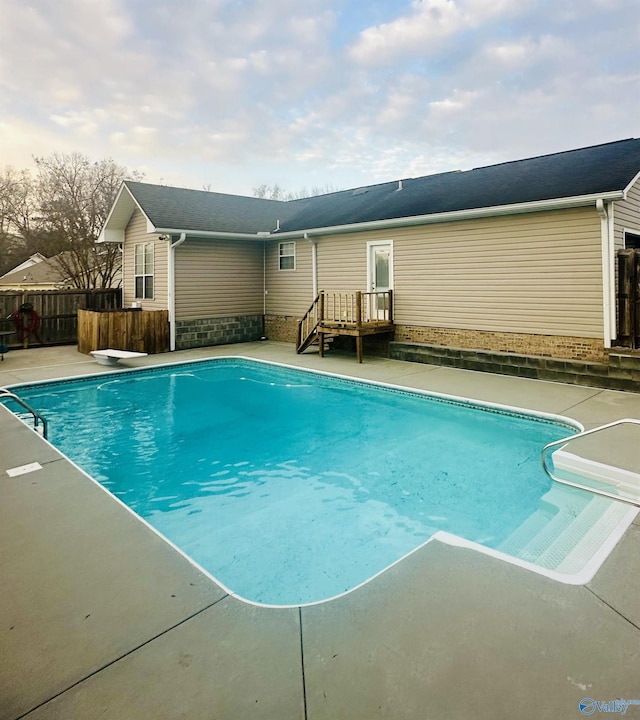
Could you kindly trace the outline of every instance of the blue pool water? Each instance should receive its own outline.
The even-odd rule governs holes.
[[[491,548],[505,548],[532,517],[544,524],[540,509],[552,483],[539,466],[542,446],[576,431],[569,423],[458,402],[241,359],[223,359],[13,388],[48,419],[51,442],[233,592],[252,601],[278,605],[307,603],[329,598],[357,586],[443,530]],[[576,504],[588,502],[579,491],[573,491]]]

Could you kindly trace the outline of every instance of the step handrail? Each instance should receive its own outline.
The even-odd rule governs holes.
[[[595,494],[636,506],[640,508],[640,497],[636,500],[609,492],[598,488],[594,488],[557,477],[548,467],[547,460],[551,450],[559,447],[563,447],[571,441],[580,438],[588,436],[613,427],[625,424],[632,424],[640,426],[640,420],[632,418],[625,418],[609,423],[551,442],[544,446],[541,452],[541,458],[542,466],[546,474],[554,481],[566,485],[591,492]]]
[[[322,310],[319,308],[320,298],[323,293],[319,293],[298,324],[296,351],[299,354],[310,345],[320,323]]]
[[[14,401],[30,413],[34,419],[34,429],[37,429],[39,420],[42,424],[42,436],[47,440],[48,426],[46,419],[23,400],[12,392],[5,388],[0,388],[0,399],[8,398]]]

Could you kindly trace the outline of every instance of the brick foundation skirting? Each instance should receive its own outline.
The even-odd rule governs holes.
[[[265,315],[265,334],[268,339],[275,341],[297,343],[297,331],[299,318],[294,316]]]
[[[365,337],[365,355],[381,355],[397,359],[535,379],[639,392],[640,388],[640,357],[623,349],[605,350],[602,341],[580,338],[472,331],[404,326],[396,326],[395,341],[389,341],[388,337]],[[265,317],[265,335],[272,340],[296,343],[298,317],[273,315]],[[335,339],[335,347],[350,350],[354,338],[340,337]],[[437,337],[441,343],[425,341],[430,337]]]
[[[398,360],[422,363],[526,378],[636,392],[640,392],[640,357],[629,354],[621,349],[609,353],[606,362],[579,361],[537,356],[463,349],[413,343],[391,342],[390,347],[390,358]]]
[[[396,325],[394,341],[405,343],[415,343],[448,347],[461,349],[509,353],[594,362],[606,362],[607,356],[603,341],[599,339],[546,335],[481,331],[446,328],[436,328]]]
[[[563,336],[497,332],[459,329],[396,325],[393,341],[404,343],[414,343],[488,352],[511,353],[580,361],[597,362],[606,362],[608,354],[601,339],[597,339]],[[266,315],[265,320],[265,335],[271,340],[296,343],[297,339],[298,316]],[[369,342],[374,353],[386,355],[388,351],[388,337],[384,337],[384,342]]]
[[[220,318],[210,318],[176,321],[176,349],[180,350],[192,348],[253,341],[261,339],[263,332],[263,315],[253,315],[251,316],[236,316]]]

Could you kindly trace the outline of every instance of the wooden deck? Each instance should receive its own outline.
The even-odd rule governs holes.
[[[356,338],[356,354],[358,363],[362,363],[362,338],[366,335],[392,333],[394,329],[393,316],[393,297],[392,290],[381,292],[329,292],[321,291],[298,325],[297,353],[301,353],[311,345],[318,344],[320,357],[324,356],[326,339],[337,336],[350,336]]]

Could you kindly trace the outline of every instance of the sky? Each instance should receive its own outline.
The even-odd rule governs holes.
[[[251,0],[0,0],[0,167],[31,168],[33,158],[79,151],[93,160],[112,158],[119,164],[143,173],[148,182],[248,195],[258,186],[277,184],[292,192],[315,188],[343,189],[393,180],[474,167],[640,136],[640,4],[639,0]]]

